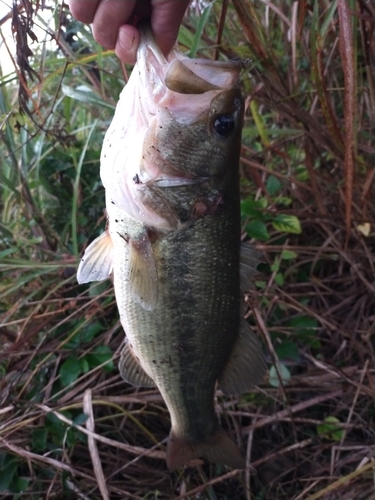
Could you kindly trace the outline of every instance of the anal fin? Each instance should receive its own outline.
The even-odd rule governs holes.
[[[79,264],[77,274],[77,280],[79,284],[95,281],[101,281],[109,277],[113,269],[113,249],[111,237],[108,231],[105,231],[88,246]]]
[[[218,382],[219,388],[226,394],[234,395],[250,391],[252,387],[262,382],[267,368],[261,344],[256,335],[250,328],[244,318],[241,323],[239,336],[234,347],[230,357]]]
[[[118,366],[120,374],[125,381],[136,387],[154,387],[156,386],[153,380],[144,370],[140,364],[133,351],[127,338],[125,341],[125,345],[121,352],[120,359]]]
[[[158,288],[157,271],[152,246],[146,231],[137,238],[131,238],[129,241],[130,252],[129,253],[129,275],[130,293],[133,299],[147,311],[151,311],[155,309],[158,297]]]

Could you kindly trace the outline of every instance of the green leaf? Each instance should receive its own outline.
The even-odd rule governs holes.
[[[259,220],[255,220],[250,222],[246,225],[245,230],[248,235],[250,238],[254,238],[263,241],[270,239],[268,238],[270,237],[265,223]]]
[[[296,176],[299,181],[302,182],[309,180],[309,173],[305,166],[301,165],[302,166],[297,167],[297,172]]]
[[[242,139],[245,143],[245,139],[250,140],[251,140],[252,146],[254,142],[259,136],[258,130],[256,127],[252,126],[246,126],[248,127],[244,127],[242,131]]]
[[[306,316],[300,316],[290,319],[287,325],[293,327],[293,333],[299,336],[304,338],[305,342],[309,344],[313,348],[320,348],[320,342],[317,336],[317,330],[319,327],[319,322],[314,318]]]
[[[284,277],[282,273],[277,273],[274,278],[275,282],[278,286],[283,286],[284,282]]]
[[[61,366],[59,371],[62,384],[66,387],[70,385],[75,382],[78,378],[82,371],[80,363],[76,356],[69,356],[66,360]]]
[[[267,208],[268,204],[266,199],[254,200],[251,196],[241,201],[241,215],[246,216],[263,220],[263,209]]]
[[[270,267],[272,272],[278,272],[280,268],[280,258],[278,257],[276,257],[273,263],[272,263]]]
[[[292,203],[292,199],[288,197],[284,196],[281,196],[277,198],[274,203],[277,205],[290,206]]]
[[[30,479],[25,478],[17,476],[14,476],[12,481],[9,487],[9,491],[12,493],[21,493],[25,491],[29,485]]]
[[[7,257],[18,250],[17,248],[9,248],[0,252],[0,260],[1,260],[6,257]]]
[[[299,255],[296,252],[288,250],[283,250],[281,254],[281,259],[286,260],[290,260],[295,258]]]
[[[301,228],[299,220],[296,216],[283,214],[278,214],[272,222],[273,227],[277,230],[281,232],[285,232],[295,234],[301,234]]]
[[[52,428],[54,426],[59,427],[66,428],[67,424],[61,421],[54,413],[50,412],[51,413],[47,413],[46,418],[50,427]],[[62,410],[59,412],[67,418],[67,419],[72,420],[72,415],[70,411],[66,410]]]
[[[268,129],[266,123],[265,117],[259,112],[259,106],[256,99],[251,99],[249,107],[251,112],[254,123],[256,127],[262,143],[264,146],[268,147],[270,146],[270,142],[268,134]]]
[[[77,430],[72,427],[68,428],[64,436],[64,439],[67,446],[71,447],[75,445],[77,440]]]
[[[109,372],[114,370],[114,364],[112,358],[113,354],[109,346],[104,345],[100,346],[97,346],[92,353],[90,353],[85,356],[91,368],[94,368],[103,364],[104,364],[103,369]]]
[[[261,280],[259,281],[255,281],[255,286],[259,288],[260,289],[265,289],[267,285],[267,282],[265,281],[261,281]]]
[[[102,331],[103,329],[102,325],[98,322],[97,322],[90,324],[86,327],[83,328],[81,333],[80,334],[80,339],[82,343],[85,343],[90,342],[94,339],[96,335]]]
[[[268,177],[266,184],[266,188],[268,192],[271,196],[278,192],[281,189],[282,185],[280,181],[275,177],[272,175]]]
[[[87,325],[84,319],[77,322],[73,322],[69,323],[70,329],[67,329],[65,325],[63,330],[64,334],[66,329],[69,333],[69,335],[72,333],[71,330],[75,330],[75,333],[65,345],[65,348],[69,350],[74,350],[78,348],[81,344],[91,342],[96,335],[102,330],[102,326],[98,322],[91,324]]]
[[[309,333],[315,333],[320,323],[314,318],[307,316],[298,316],[290,319],[289,324],[290,326],[294,327],[296,334],[303,335]]]
[[[103,294],[103,292],[111,286],[112,286],[110,280],[103,280],[105,281],[98,282],[94,282],[90,283],[89,288],[89,295],[90,297],[94,297]]]
[[[80,364],[82,373],[87,373],[90,369],[89,363],[86,358],[87,357],[84,357],[80,359]]]
[[[74,426],[75,425],[81,425],[87,421],[88,417],[88,415],[84,413],[80,413],[78,416],[73,419]]]
[[[275,350],[279,359],[283,360],[284,359],[289,359],[294,361],[298,361],[300,358],[297,345],[292,341],[288,340],[284,340],[281,344],[276,345]]]
[[[178,36],[178,43],[186,47],[192,47],[194,38],[193,34],[183,25],[180,28]]]
[[[214,2],[210,2],[204,9],[200,17],[198,25],[196,29],[195,35],[194,38],[193,43],[189,52],[188,57],[193,58],[197,55],[196,54],[200,40],[201,40],[203,30],[205,26],[211,9]]]
[[[47,443],[48,429],[44,428],[34,429],[32,436],[32,443],[33,447],[36,451],[41,452],[45,450],[47,445]]]
[[[13,479],[17,475],[17,471],[19,463],[17,459],[10,455],[7,455],[1,468],[0,481],[0,492],[7,490]]]
[[[336,424],[340,424],[339,419],[333,416],[328,416],[324,419],[324,423],[317,425],[317,429],[318,435],[322,436],[322,437],[327,439],[331,439],[335,441],[340,441],[345,431]]]
[[[83,85],[77,88],[67,85],[62,85],[62,91],[66,96],[81,102],[88,104],[94,104],[100,109],[104,107],[110,108],[111,110],[115,110],[115,105],[101,98],[89,88]]]
[[[283,363],[279,363],[278,366],[278,370],[283,384],[287,384],[291,377],[290,371],[288,369]],[[270,369],[269,376],[269,384],[273,387],[279,387],[280,383],[279,379],[275,365],[272,365]]]

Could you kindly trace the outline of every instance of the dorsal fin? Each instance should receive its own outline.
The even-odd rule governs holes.
[[[239,394],[250,391],[256,385],[262,382],[266,371],[266,364],[261,343],[246,321],[242,318],[241,322],[239,335],[230,357],[218,382],[219,388],[226,394]]]

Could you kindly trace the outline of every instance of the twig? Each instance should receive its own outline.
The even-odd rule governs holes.
[[[88,436],[88,445],[91,458],[94,470],[95,475],[103,500],[109,500],[110,496],[109,495],[104,476],[100,458],[94,435],[95,427],[92,403],[92,393],[91,389],[87,389],[84,394],[83,402],[83,406],[84,412],[88,417],[86,424],[87,429],[91,432]]]
[[[333,492],[344,486],[346,486],[353,480],[361,476],[366,472],[371,470],[375,468],[375,464],[373,460],[368,464],[345,476],[340,478],[318,492],[306,498],[306,500],[317,500],[323,497],[328,494]]]

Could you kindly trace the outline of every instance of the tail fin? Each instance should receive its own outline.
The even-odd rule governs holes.
[[[228,437],[223,429],[219,427],[215,433],[211,436],[202,441],[192,441],[185,437],[174,434],[172,429],[169,440],[167,451],[167,467],[172,471],[183,466],[191,460],[199,458],[204,458],[213,463],[226,465],[234,469],[242,469],[246,467],[246,463],[239,449],[233,441]]]

